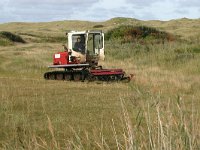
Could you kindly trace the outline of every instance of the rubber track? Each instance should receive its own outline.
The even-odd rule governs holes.
[[[48,80],[74,80],[75,75],[79,75],[80,76],[80,80],[84,80],[86,75],[85,76],[86,72],[87,71],[75,70],[71,70],[69,71],[57,71],[47,72],[44,74],[44,78]],[[71,76],[71,77],[66,79],[66,76],[69,76],[67,77]]]
[[[74,81],[72,80],[79,81],[86,81],[84,80],[91,81],[104,81],[108,82],[115,81],[124,81],[129,82],[130,80],[130,78],[128,77],[124,77],[123,73],[122,75],[107,75],[95,76],[89,73],[89,71],[85,70],[86,71],[78,70],[71,70],[69,71],[57,71],[47,72],[44,74],[44,78],[48,80],[63,80]],[[74,76],[76,75],[79,74],[80,76],[80,80],[79,78],[75,80]],[[69,78],[65,79],[66,74],[67,75],[71,76],[70,80]],[[58,79],[58,75],[60,75],[60,73],[63,77]]]

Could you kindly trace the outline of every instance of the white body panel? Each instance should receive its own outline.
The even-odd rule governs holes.
[[[93,45],[93,50],[92,50],[94,54],[93,55],[99,56],[97,57],[101,60],[103,60],[105,59],[104,48],[104,33],[103,33],[100,31],[72,31],[67,34],[68,38],[68,49],[72,51],[72,54],[70,55],[80,58],[80,62],[83,63],[87,61],[87,59],[86,61],[87,56],[85,56],[90,54],[88,53],[92,51],[91,50],[89,51],[89,45],[88,44],[91,39],[89,39],[89,36],[98,35],[99,37],[97,38],[102,38],[98,40],[100,41],[98,41],[94,38],[95,39],[92,39],[97,41],[93,41],[93,44],[97,44],[95,43],[99,44],[97,48]],[[83,37],[85,41],[84,40],[85,48],[84,53],[79,52],[74,50],[74,42],[73,44],[74,40],[74,36],[75,37],[77,36],[81,36]],[[99,46],[100,44],[100,48]]]

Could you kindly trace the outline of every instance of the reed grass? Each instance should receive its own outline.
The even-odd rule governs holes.
[[[37,150],[42,149],[98,149],[163,149],[169,150],[178,149],[200,149],[200,140],[200,118],[199,114],[200,104],[200,81],[199,42],[191,42],[189,38],[184,41],[169,42],[157,44],[154,43],[142,44],[138,42],[130,43],[121,43],[117,40],[112,40],[106,41],[106,60],[99,63],[106,68],[123,68],[128,74],[133,72],[136,76],[135,80],[128,83],[67,82],[65,81],[47,81],[43,79],[44,72],[48,71],[47,66],[51,64],[52,54],[58,51],[62,51],[61,43],[42,42],[36,43],[17,44],[12,46],[0,47],[0,149],[33,149]]]

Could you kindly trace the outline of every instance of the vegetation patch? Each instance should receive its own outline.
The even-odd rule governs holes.
[[[133,41],[142,39],[142,41],[147,40],[145,41],[150,41],[155,40],[160,43],[160,42],[169,41],[175,41],[175,36],[169,33],[162,31],[160,31],[154,28],[145,26],[135,26],[127,25],[123,25],[116,28],[109,30],[106,34],[105,40],[116,39],[122,39],[120,40],[124,43],[134,42]]]
[[[66,37],[64,36],[48,36],[35,34],[27,33],[20,33],[20,35],[23,35],[31,37],[31,39],[28,39],[32,42],[37,43],[44,43],[48,42],[53,43],[61,43],[66,42]]]
[[[0,46],[4,46],[13,45],[13,43],[7,39],[2,37],[0,37]]]
[[[192,46],[185,48],[179,48],[174,50],[177,54],[190,53],[200,53],[200,46],[198,45],[194,45],[196,46]]]
[[[20,36],[7,31],[1,31],[0,34],[0,38],[5,39],[6,39],[11,42],[14,42],[25,43],[25,39],[24,41],[23,38]]]
[[[103,28],[105,26],[103,25],[97,25],[93,26],[93,28]]]
[[[196,47],[192,47],[190,50],[191,52],[196,53],[200,53],[200,46]]]

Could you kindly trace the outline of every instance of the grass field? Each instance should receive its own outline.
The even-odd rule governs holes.
[[[118,26],[120,24],[149,25],[180,36],[183,40],[158,44],[150,43],[143,45],[139,43],[126,43],[122,44],[117,40],[112,40],[106,41],[106,60],[99,63],[107,68],[122,68],[129,74],[133,72],[136,76],[135,80],[128,83],[75,82],[57,81],[47,81],[43,79],[44,72],[48,71],[47,66],[52,63],[52,54],[58,51],[62,51],[62,44],[64,41],[64,31],[71,29],[76,21],[70,21],[46,23],[23,23],[1,24],[0,30],[5,31],[9,31],[20,35],[28,42],[24,44],[18,44],[14,43],[9,46],[0,46],[0,149],[115,149],[200,149],[200,81],[200,37],[199,20],[191,20],[187,19],[177,20],[173,20],[169,22],[151,21],[147,22],[132,19],[120,18],[116,18],[108,21],[99,23],[87,22],[81,22],[76,25],[77,30],[82,29],[92,28],[96,25],[103,25],[103,30],[107,31],[114,25]]]

